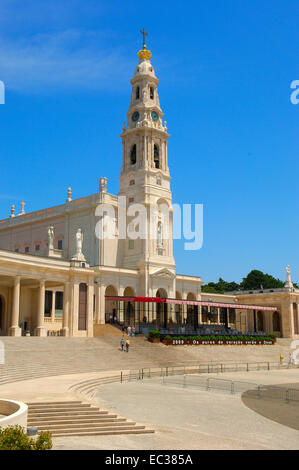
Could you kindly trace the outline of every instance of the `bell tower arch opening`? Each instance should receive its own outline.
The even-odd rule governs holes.
[[[154,144],[154,162],[155,168],[159,169],[160,167],[160,155],[159,148],[157,144]]]
[[[135,165],[137,160],[137,151],[136,144],[133,144],[131,148],[130,155],[130,161],[131,165]]]

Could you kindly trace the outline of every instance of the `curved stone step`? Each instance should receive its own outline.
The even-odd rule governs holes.
[[[64,425],[68,424],[93,423],[114,423],[123,422],[127,421],[126,418],[119,418],[121,417],[113,418],[91,418],[93,419],[84,418],[78,417],[80,418],[72,419],[55,419],[51,420],[49,419],[45,421],[34,421],[28,420],[28,425],[33,426],[44,426],[46,422],[50,425],[55,424],[60,424]]]
[[[137,422],[129,422],[125,422],[105,423],[83,423],[77,424],[79,423],[64,425],[48,425],[38,426],[38,431],[50,431],[48,432],[64,431],[68,432],[70,430],[79,430],[83,429],[84,430],[91,429],[95,428],[100,430],[111,429],[115,427],[122,427],[122,429],[126,429],[126,427],[135,426]]]
[[[156,431],[149,429],[139,429],[133,428],[129,430],[122,429],[120,430],[99,431],[95,431],[95,430],[87,432],[86,431],[82,432],[82,431],[75,433],[54,433],[53,432],[52,437],[71,437],[90,436],[111,435],[116,435],[137,434],[146,434],[153,433]]]
[[[55,430],[52,432],[50,431],[53,436],[58,436],[56,435],[64,434],[66,435],[76,433],[97,432],[121,432],[130,430],[134,431],[139,430],[145,430],[145,426],[129,425],[128,423],[128,425],[118,428],[111,426],[110,428],[109,426],[102,428],[104,427],[89,427],[74,429],[67,429]]]

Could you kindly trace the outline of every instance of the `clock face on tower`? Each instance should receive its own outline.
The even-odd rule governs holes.
[[[154,110],[151,114],[153,121],[156,122],[158,121],[158,115]]]
[[[135,111],[132,116],[132,119],[135,123],[139,118],[139,113],[136,111]]]

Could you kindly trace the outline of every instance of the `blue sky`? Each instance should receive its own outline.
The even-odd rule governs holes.
[[[153,53],[152,63],[160,80],[159,97],[171,137],[169,143],[169,159],[174,203],[204,203],[204,245],[198,252],[184,251],[182,241],[175,241],[175,255],[178,273],[199,275],[207,282],[221,278],[239,281],[252,269],[260,269],[284,280],[286,264],[291,264],[293,281],[299,280],[298,219],[299,186],[298,143],[299,106],[290,102],[291,82],[299,79],[298,60],[298,2],[294,0],[278,1],[243,0],[187,1],[153,1],[147,4],[135,1],[69,0],[0,0],[0,79],[6,84],[6,104],[0,106],[0,147],[1,165],[0,218],[7,218],[12,203],[19,212],[21,199],[25,200],[27,212],[64,203],[68,186],[72,187],[74,198],[97,192],[99,176],[108,176],[108,191],[117,194],[119,186],[118,178],[121,164],[121,142],[119,136],[129,103],[131,89],[130,80],[138,61],[136,54],[143,42],[139,30],[144,27],[149,31],[148,46]]]

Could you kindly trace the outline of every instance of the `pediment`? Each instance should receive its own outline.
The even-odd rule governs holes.
[[[156,270],[151,273],[150,274],[151,277],[158,278],[168,279],[172,279],[175,277],[175,273],[170,270],[166,268],[161,268],[157,270]]]

